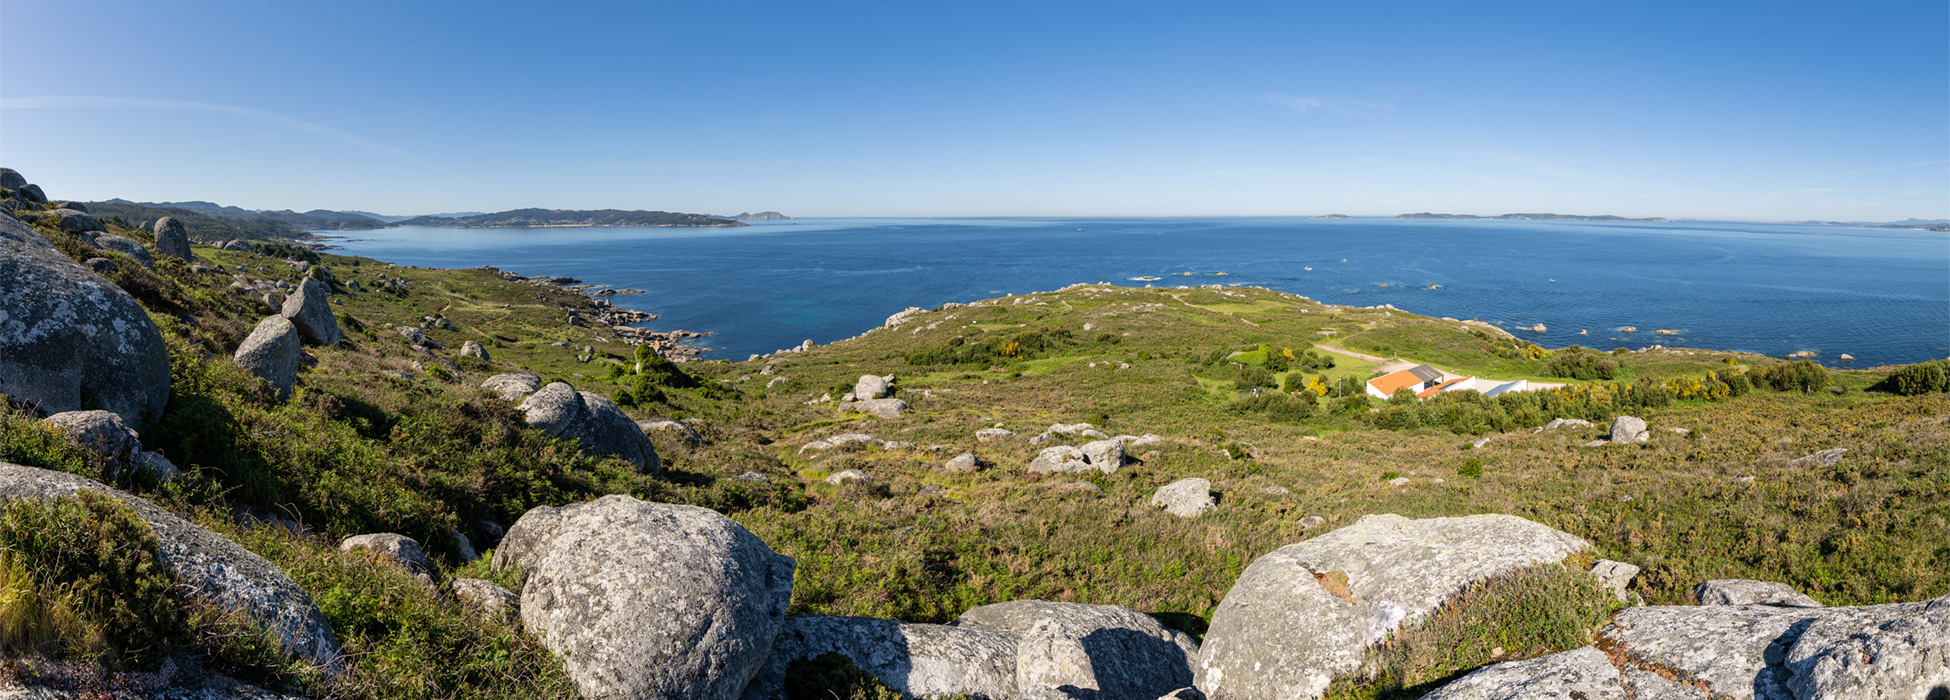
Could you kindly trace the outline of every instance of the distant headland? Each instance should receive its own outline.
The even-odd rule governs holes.
[[[1310,219],[1319,220],[1347,220],[1353,218],[1343,214],[1325,214],[1323,215],[1314,216]]]
[[[1570,221],[1621,221],[1666,223],[1670,221],[1663,217],[1637,218],[1629,218],[1610,215],[1589,216],[1585,215],[1569,215],[1550,213],[1513,213],[1490,217],[1465,214],[1443,214],[1423,212],[1397,215],[1391,219],[1456,219],[1535,220]]]
[[[392,226],[410,226],[480,228],[632,226],[710,227],[743,226],[747,224],[731,219],[675,212],[606,209],[602,210],[554,210],[531,208],[461,217],[423,216],[395,222]]]

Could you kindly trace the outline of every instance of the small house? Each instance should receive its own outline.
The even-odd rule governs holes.
[[[1443,373],[1427,365],[1419,365],[1369,380],[1366,384],[1368,394],[1386,400],[1395,392],[1405,388],[1419,395],[1443,383]]]

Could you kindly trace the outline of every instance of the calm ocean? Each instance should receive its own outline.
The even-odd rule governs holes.
[[[1652,344],[1748,351],[1778,356],[1809,349],[1833,367],[1842,353],[1854,355],[1853,367],[1950,357],[1950,234],[1915,230],[1724,223],[1629,223],[1498,221],[1311,220],[1288,218],[1188,218],[1184,219],[812,219],[728,229],[621,228],[497,229],[405,228],[344,232],[343,251],[406,265],[459,268],[489,264],[528,275],[560,275],[648,294],[611,296],[613,303],[661,315],[650,328],[708,331],[709,357],[739,359],[812,340],[821,344],[860,334],[899,310],[1103,281],[1132,286],[1253,285],[1294,293],[1328,303],[1365,306],[1388,304],[1419,314],[1486,320],[1546,346],[1641,347]],[[1653,335],[1653,328],[1681,331],[1676,337]],[[1547,332],[1516,331],[1541,322]]]

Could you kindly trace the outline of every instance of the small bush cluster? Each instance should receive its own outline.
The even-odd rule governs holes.
[[[1950,360],[1936,360],[1901,367],[1883,380],[1871,387],[1872,390],[1886,392],[1904,396],[1914,396],[1929,393],[1950,391]]]
[[[1610,380],[1615,378],[1619,370],[1619,362],[1591,350],[1577,346],[1571,346],[1550,355],[1545,363],[1543,371],[1545,376],[1585,380]]]
[[[1021,332],[982,340],[961,336],[955,337],[942,346],[907,351],[902,355],[909,364],[920,366],[953,365],[988,365],[1011,361],[1041,357],[1061,348],[1072,347],[1078,343],[1069,329],[1055,328]],[[1112,335],[1110,343],[1121,342],[1121,337]]]

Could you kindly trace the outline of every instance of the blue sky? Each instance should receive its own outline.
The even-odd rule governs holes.
[[[208,200],[251,208],[358,209],[394,214],[521,208],[642,208],[717,213],[774,209],[798,216],[1245,215],[1551,212],[1760,220],[1950,218],[1950,5],[1941,1],[1857,3],[1404,3],[933,3],[135,2],[8,0],[0,3],[0,160],[63,199]]]

